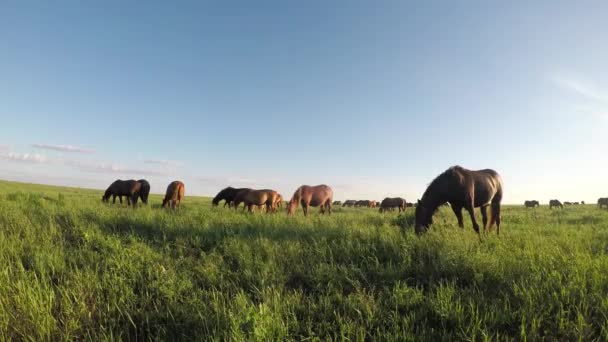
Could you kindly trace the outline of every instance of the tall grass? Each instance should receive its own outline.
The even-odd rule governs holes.
[[[379,213],[368,209],[336,209],[331,217],[319,215],[288,217],[282,212],[274,215],[251,214],[210,206],[210,199],[187,197],[180,211],[160,210],[161,196],[152,196],[151,205],[134,210],[122,205],[101,204],[101,192],[0,182],[0,339],[33,340],[115,339],[254,340],[317,339],[350,340],[476,340],[489,339],[608,340],[608,212],[588,205],[557,210],[504,207],[502,235],[488,234],[480,240],[466,220],[464,230],[459,229],[449,208],[440,210],[431,231],[420,238],[413,233],[413,210],[404,215]]]

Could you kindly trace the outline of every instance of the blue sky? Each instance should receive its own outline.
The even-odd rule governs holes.
[[[471,169],[493,168],[503,175],[506,190],[505,201],[513,204],[528,199],[592,200],[608,194],[608,179],[605,175],[608,120],[608,20],[608,3],[600,1],[561,2],[557,1],[467,1],[460,2],[352,1],[216,1],[126,3],[118,0],[89,5],[79,1],[36,2],[10,1],[3,4],[0,16],[0,179],[101,188],[118,178],[149,178],[153,192],[163,192],[168,181],[183,179],[190,194],[211,195],[226,185],[274,188],[289,197],[298,185],[325,183],[333,186],[336,198],[372,198],[399,195],[413,202],[436,175],[455,163]]]

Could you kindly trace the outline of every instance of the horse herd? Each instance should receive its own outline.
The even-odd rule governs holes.
[[[562,203],[562,202],[556,199],[549,200],[549,209],[558,208],[564,208],[564,206],[570,206],[585,205],[585,201],[577,202],[569,202],[567,201]],[[540,205],[539,201],[535,200],[528,200],[523,203],[526,208],[532,208],[539,207]],[[606,207],[608,210],[608,198],[598,198],[597,205],[599,208]]]
[[[428,230],[432,224],[432,217],[440,206],[449,205],[457,218],[459,227],[464,228],[462,208],[468,212],[475,232],[480,233],[480,227],[474,215],[474,208],[480,208],[484,232],[491,229],[495,223],[499,235],[501,219],[500,213],[503,190],[503,181],[496,171],[489,169],[473,171],[459,166],[452,166],[442,173],[432,181],[416,204],[410,203],[400,197],[386,198],[379,203],[373,200],[348,200],[343,203],[333,200],[333,190],[327,185],[308,186],[304,184],[298,188],[286,204],[287,215],[293,215],[299,205],[302,207],[304,215],[308,215],[310,207],[319,207],[321,214],[331,214],[332,205],[378,208],[380,213],[397,210],[402,213],[408,207],[415,207],[415,233],[422,233]],[[224,200],[224,206],[237,209],[242,202],[244,211],[246,207],[249,212],[254,212],[254,207],[272,214],[283,206],[284,199],[277,191],[269,189],[258,190],[247,188],[239,188],[227,187],[219,192],[212,200],[212,205],[217,206]],[[114,204],[118,196],[121,204],[123,195],[129,205],[137,206],[138,198],[147,205],[150,189],[150,185],[146,180],[117,180],[108,187],[101,199],[107,203],[112,196]],[[168,185],[162,207],[178,208],[184,197],[184,184],[180,181],[174,181]],[[526,201],[526,206],[538,206],[538,201]],[[608,198],[604,198],[602,204],[608,207]],[[490,219],[487,211],[490,207]]]

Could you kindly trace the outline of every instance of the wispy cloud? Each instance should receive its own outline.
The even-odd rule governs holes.
[[[89,149],[70,145],[62,145],[42,144],[33,144],[30,146],[37,148],[57,151],[75,153],[94,153],[94,150]]]
[[[572,78],[560,77],[552,77],[553,81],[560,87],[592,101],[600,102],[604,104],[608,104],[608,92],[603,90],[599,88],[595,85],[591,83]]]
[[[181,167],[183,166],[183,162],[178,161],[166,160],[144,160],[144,164],[150,164],[167,166],[176,167]]]
[[[169,173],[159,170],[140,168],[127,167],[117,164],[113,163],[93,162],[71,161],[67,161],[66,164],[76,168],[82,171],[88,172],[101,173],[122,174],[126,174],[135,176],[140,175],[148,175],[165,176]]]
[[[50,163],[50,160],[44,155],[38,154],[22,153],[10,152],[0,154],[0,158],[11,161],[19,162],[34,163]]]

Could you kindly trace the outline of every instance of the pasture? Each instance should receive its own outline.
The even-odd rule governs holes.
[[[179,211],[161,210],[162,195],[151,195],[149,206],[133,209],[101,202],[102,191],[74,189],[0,182],[0,339],[58,340],[105,339],[144,340],[151,339],[216,340],[471,340],[491,339],[608,340],[608,212],[589,204],[550,211],[547,205],[527,210],[523,205],[503,207],[501,235],[491,234],[478,238],[467,219],[461,231],[450,208],[441,207],[428,234],[416,236],[413,227],[413,207],[401,215],[397,212],[380,214],[377,209],[335,207],[331,216],[320,216],[316,207],[306,219],[300,207],[295,217],[288,217],[284,210],[276,214],[252,214],[212,206],[211,199],[186,196]]]

